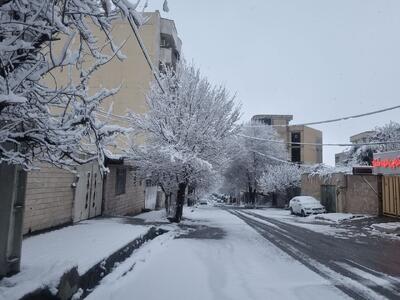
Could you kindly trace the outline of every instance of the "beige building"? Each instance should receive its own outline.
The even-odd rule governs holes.
[[[304,164],[313,164],[322,163],[323,159],[322,146],[318,145],[301,145],[301,143],[320,144],[322,144],[322,132],[307,126],[290,125],[289,123],[293,120],[293,115],[256,115],[252,117],[252,121],[259,122],[263,124],[274,126],[283,141],[287,143],[288,155],[289,155],[288,159],[293,162]],[[299,145],[294,144],[296,143],[300,143]]]
[[[140,213],[145,208],[153,209],[161,203],[156,199],[159,195],[157,188],[143,180],[138,180],[134,165],[126,162],[123,157],[119,159],[107,159],[106,163],[110,170],[106,177],[102,178],[97,165],[93,163],[77,167],[76,174],[43,164],[40,170],[28,173],[27,179],[24,221],[24,233],[34,232],[83,220],[103,214],[112,215],[120,215]],[[114,88],[120,86],[119,93],[106,101],[103,108],[106,112],[112,105],[112,123],[126,126],[130,125],[120,117],[130,111],[141,113],[146,112],[145,96],[149,88],[150,83],[154,80],[154,75],[128,22],[122,19],[114,21],[112,31],[114,40],[117,45],[124,45],[121,50],[126,57],[122,62],[115,58],[96,72],[89,84],[90,90],[94,92],[101,88]],[[181,56],[181,41],[178,36],[174,21],[162,18],[157,10],[152,13],[147,13],[148,22],[139,29],[139,33],[156,72],[162,64],[174,66]],[[126,142],[120,139],[116,146],[110,150],[116,155],[121,155]],[[66,74],[57,74],[57,81],[64,82]],[[99,32],[99,39],[103,38]]]

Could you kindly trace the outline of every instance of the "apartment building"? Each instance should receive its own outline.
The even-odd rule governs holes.
[[[110,171],[103,179],[96,163],[87,164],[76,168],[76,174],[47,165],[42,165],[39,171],[28,172],[27,177],[23,234],[76,222],[103,214],[110,215],[122,215],[139,213],[145,208],[154,208],[160,205],[160,194],[157,188],[147,181],[138,179],[134,164],[126,160],[123,155],[124,148],[127,144],[125,140],[119,139],[114,147],[109,149],[113,154],[112,158],[107,158],[106,163]],[[125,115],[129,111],[143,113],[147,110],[145,96],[149,88],[150,83],[154,80],[154,75],[128,22],[122,19],[116,19],[113,24],[112,34],[116,45],[123,45],[121,52],[127,57],[122,61],[115,59],[105,65],[94,75],[89,84],[90,90],[94,92],[101,88],[114,88],[120,86],[119,92],[103,104],[103,110],[107,111],[112,107],[112,123],[124,126],[129,126],[124,119],[117,116]],[[156,70],[162,65],[175,66],[181,55],[181,41],[178,36],[174,21],[160,17],[160,12],[145,13],[148,20],[138,31],[153,65]],[[66,76],[66,72],[56,75],[59,82],[63,82]],[[99,39],[103,38],[100,32]]]
[[[252,117],[252,122],[259,122],[266,125],[274,126],[283,141],[287,143],[288,157],[290,161],[302,164],[313,164],[322,163],[323,157],[322,146],[318,145],[302,145],[302,143],[318,144],[322,144],[323,136],[322,132],[316,129],[306,126],[300,125],[292,125],[288,124],[293,120],[293,115],[256,115]]]

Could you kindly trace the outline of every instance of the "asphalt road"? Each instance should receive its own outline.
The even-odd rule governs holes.
[[[266,217],[249,211],[237,209],[228,209],[231,213],[244,221],[270,242],[331,282],[338,288],[354,299],[400,299],[400,241],[360,233],[357,237],[352,236],[346,239],[330,236],[280,221],[275,218]]]

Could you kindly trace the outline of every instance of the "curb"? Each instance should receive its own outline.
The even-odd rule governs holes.
[[[157,237],[167,232],[166,230],[151,227],[146,234],[132,241],[121,248],[89,269],[89,270],[80,276],[76,266],[63,274],[57,287],[58,292],[54,294],[49,287],[40,288],[20,298],[20,300],[70,300],[74,296],[73,300],[79,300],[84,298],[89,295],[105,276],[112,272],[116,264],[120,263],[127,259],[134,251],[141,247],[144,243]]]

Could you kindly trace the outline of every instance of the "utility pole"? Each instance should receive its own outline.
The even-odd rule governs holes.
[[[5,164],[0,164],[0,279],[5,276],[14,274],[19,272],[20,268],[22,240],[24,205],[25,199],[26,173],[20,166]]]

